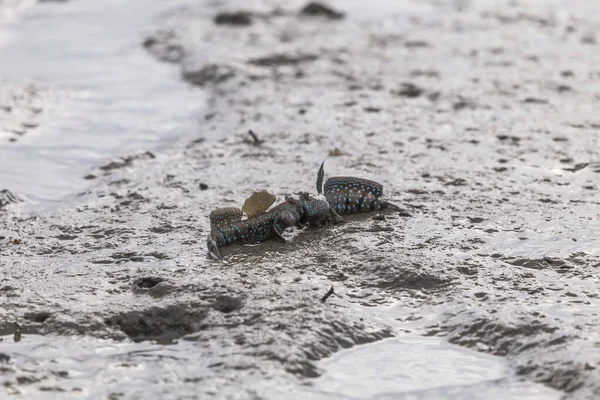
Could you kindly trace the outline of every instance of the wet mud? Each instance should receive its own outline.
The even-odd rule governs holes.
[[[181,64],[181,78],[210,94],[194,135],[159,152],[141,152],[102,164],[88,175],[89,189],[53,211],[23,215],[18,202],[0,200],[0,303],[0,337],[7,343],[22,334],[20,345],[47,339],[49,347],[88,354],[89,341],[145,346],[166,345],[142,360],[135,347],[118,359],[133,376],[139,364],[161,371],[124,394],[111,384],[100,390],[82,379],[67,380],[50,362],[60,357],[50,351],[39,360],[0,348],[0,376],[6,393],[104,391],[115,399],[152,388],[173,398],[215,396],[235,398],[270,397],[264,386],[290,380],[306,386],[325,372],[319,361],[352,347],[408,334],[439,339],[482,353],[504,357],[514,377],[543,384],[572,399],[600,397],[599,277],[600,251],[598,134],[600,127],[600,54],[597,50],[598,21],[525,2],[437,2],[419,13],[404,12],[386,19],[362,21],[338,6],[329,12],[295,1],[258,3],[255,10],[205,8],[172,17],[140,44],[160,60]],[[208,213],[218,207],[239,206],[254,190],[268,189],[282,201],[286,195],[314,190],[318,166],[328,154],[325,176],[348,175],[377,180],[384,185],[384,198],[401,207],[401,211],[346,217],[343,224],[285,232],[289,242],[223,248],[226,263],[207,259]],[[179,373],[171,375],[155,365],[162,360]],[[84,337],[78,343],[67,343],[71,334]]]
[[[0,79],[0,140],[11,142],[15,142],[22,136],[34,131],[40,124],[40,117],[44,110],[44,104],[47,99],[43,89],[32,83],[17,82],[13,82],[6,80]]]

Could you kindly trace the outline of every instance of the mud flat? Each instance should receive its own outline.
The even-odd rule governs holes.
[[[15,203],[1,211],[0,354],[2,390],[8,393],[42,397],[49,391],[74,396],[97,394],[113,398],[135,398],[151,391],[161,398],[207,397],[276,398],[289,392],[344,398],[352,381],[374,382],[356,398],[507,398],[595,398],[600,396],[599,244],[598,148],[600,88],[599,22],[589,14],[571,12],[558,2],[461,2],[403,3],[380,15],[362,16],[360,1],[336,2],[333,12],[306,11],[305,2],[263,2],[248,9],[233,1],[224,8],[191,8],[171,15],[142,45],[160,60],[181,64],[181,77],[210,98],[192,135],[159,152],[125,155],[93,171],[93,185],[70,203],[44,213],[23,215]],[[364,176],[384,183],[385,197],[403,208],[380,219],[368,214],[325,229],[289,233],[289,243],[225,249],[227,264],[206,259],[207,214],[216,207],[239,205],[253,189],[268,189],[279,197],[314,188],[317,166],[329,153],[326,174]],[[372,354],[403,356],[412,369],[390,376]],[[387,378],[401,382],[385,393],[374,390]],[[348,364],[365,365],[363,375],[343,369],[345,356]],[[444,367],[457,375],[447,380],[435,377]],[[332,285],[336,293],[324,302],[319,300]],[[250,139],[249,128],[262,140],[259,146]]]

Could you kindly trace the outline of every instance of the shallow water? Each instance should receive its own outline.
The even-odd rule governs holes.
[[[390,306],[370,307],[354,307],[357,313],[367,313],[373,318],[378,319],[399,330],[398,337],[338,352],[330,358],[321,361],[319,365],[324,371],[323,375],[310,384],[311,389],[305,392],[316,398],[374,399],[436,399],[447,400],[470,399],[504,399],[551,400],[561,398],[561,393],[540,384],[533,383],[516,377],[504,358],[480,353],[450,344],[443,338],[422,336],[416,334],[429,324],[435,324],[435,316],[422,314],[413,322],[409,311],[401,303]]]
[[[0,146],[0,180],[2,187],[28,199],[28,203],[54,201],[85,188],[90,182],[83,179],[93,167],[111,158],[138,151],[154,150],[171,142],[179,136],[192,133],[196,112],[204,106],[203,95],[180,80],[178,67],[156,62],[140,45],[158,18],[181,5],[183,1],[157,1],[135,2],[123,0],[111,0],[100,6],[93,0],[63,2],[47,2],[29,8],[1,27],[0,34],[0,76],[16,82],[33,82],[44,90],[41,107],[45,111],[35,120],[39,127],[27,133],[14,143],[2,142]]]
[[[205,377],[211,375],[204,364],[195,363],[188,353],[190,345],[185,342],[177,346],[165,346],[148,343],[138,344],[97,339],[86,337],[51,337],[35,335],[24,335],[20,342],[13,343],[12,337],[0,337],[0,351],[11,358],[3,377],[9,380],[16,377],[22,381],[29,376],[28,372],[37,372],[38,380],[40,371],[43,377],[38,381],[40,385],[30,385],[14,390],[8,385],[3,389],[7,395],[19,393],[29,399],[47,399],[49,395],[60,393],[61,398],[81,398],[104,399],[111,394],[125,392],[131,397],[143,393],[145,386],[159,382],[164,382],[163,391],[177,397],[177,391],[169,386],[170,375],[179,379]],[[19,365],[14,371],[11,364]]]
[[[279,398],[284,395],[310,399],[438,399],[444,400],[467,399],[493,399],[552,400],[560,398],[560,393],[540,385],[514,378],[503,359],[478,353],[449,344],[440,339],[404,336],[346,350],[318,363],[324,372],[318,379],[295,382],[291,379],[283,379],[276,382],[248,383],[248,387],[255,387],[270,398]],[[8,384],[3,389],[6,394],[19,394],[31,399],[44,399],[51,393],[61,393],[62,398],[103,398],[120,393],[127,393],[127,399],[146,393],[145,386],[161,384],[161,398],[176,398],[193,393],[193,383],[216,377],[208,366],[211,360],[199,360],[194,357],[194,343],[183,341],[174,346],[149,343],[116,342],[85,337],[79,338],[24,335],[20,342],[14,344],[12,336],[0,337],[0,351],[11,358],[3,372],[5,382],[16,380],[22,383],[29,379],[37,385],[20,385],[17,389]],[[177,382],[187,382],[186,388],[176,387]]]
[[[506,399],[509,394],[511,399],[526,399],[530,400],[545,399],[558,399],[560,394],[541,385],[521,381],[512,377],[505,360],[463,349],[436,338],[408,337],[387,340],[341,352],[320,363],[326,373],[314,382],[316,392],[332,396],[336,395],[348,399],[458,399]]]

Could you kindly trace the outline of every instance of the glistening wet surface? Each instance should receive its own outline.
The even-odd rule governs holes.
[[[121,34],[128,45],[116,54],[127,58],[144,50],[156,57],[154,66],[180,87],[196,86],[188,94],[204,106],[192,113],[193,129],[158,149],[142,147],[134,154],[124,148],[120,159],[103,159],[92,172],[96,178],[74,182],[87,190],[40,212],[24,213],[31,199],[20,202],[9,192],[0,191],[0,333],[6,340],[0,343],[1,391],[19,396],[87,394],[118,398],[137,398],[155,394],[165,398],[282,398],[292,392],[322,398],[553,398],[594,399],[600,397],[600,337],[598,176],[599,27],[596,15],[566,8],[566,2],[484,1],[395,2],[387,13],[356,0],[334,2],[335,11],[300,1],[205,2],[181,9],[182,3],[156,2],[173,10]],[[279,200],[303,190],[314,192],[317,168],[326,156],[325,177],[348,175],[376,180],[384,184],[384,199],[401,207],[387,214],[348,216],[341,224],[285,231],[287,241],[221,248],[226,264],[207,259],[208,214],[217,207],[240,206],[253,190],[269,189]],[[43,134],[46,124],[70,124],[40,109],[36,101],[50,92],[58,109],[96,123],[99,114],[78,109],[67,96],[57,95],[61,83],[44,84],[49,76],[31,77],[34,90],[24,85],[16,72],[7,82],[13,92],[36,92],[34,97],[14,100],[14,109],[25,110],[13,122],[27,131],[7,134],[21,146]],[[140,89],[150,99],[139,115],[125,103],[106,101],[103,119],[129,125],[152,123],[187,117],[151,101],[152,96]],[[57,14],[57,18],[77,19],[70,11],[84,7],[91,20],[92,3],[75,1],[32,8],[25,16]],[[118,73],[113,84],[97,65],[98,87],[119,87],[117,77],[136,79],[133,73]],[[114,1],[115,12],[132,13],[132,5]],[[119,127],[109,127],[109,144],[118,142]],[[108,57],[110,71],[118,70],[118,58]],[[69,82],[68,72],[55,68],[57,76]],[[142,116],[132,123],[129,114]]]
[[[386,340],[339,353],[319,364],[326,372],[312,384],[316,391],[331,398],[360,399],[499,399],[540,399],[548,400],[561,398],[560,393],[538,384],[523,381],[513,376],[505,361],[498,357],[482,355],[456,346],[450,345],[445,340],[410,336]]]
[[[551,400],[560,398],[560,393],[540,385],[521,380],[513,376],[505,361],[498,357],[482,355],[447,343],[439,338],[407,337],[389,339],[342,352],[319,363],[324,372],[321,377],[299,385],[290,379],[283,379],[273,385],[249,383],[249,387],[261,388],[273,399],[284,395],[312,399],[485,399],[493,400],[498,399]],[[4,367],[2,371],[5,381],[26,384],[18,389],[11,384],[6,387],[6,394],[19,394],[31,399],[42,399],[51,394],[66,398],[105,398],[122,394],[131,397],[144,394],[146,386],[162,383],[162,388],[153,394],[162,398],[180,398],[193,393],[195,384],[216,377],[210,366],[199,363],[191,356],[195,350],[191,342],[182,342],[176,346],[166,346],[148,343],[134,344],[87,338],[52,338],[27,334],[20,343],[12,343],[13,337],[0,337]],[[180,390],[173,386],[182,380],[188,384],[186,389]],[[32,370],[43,371],[43,375],[31,374]],[[115,380],[115,373],[127,378]]]
[[[11,85],[4,91],[4,105],[14,107],[14,112],[3,114],[0,129],[0,179],[3,188],[28,198],[27,206],[37,202],[43,205],[81,191],[91,183],[84,178],[91,173],[92,168],[106,164],[108,160],[132,153],[157,150],[190,132],[195,125],[194,115],[204,107],[205,100],[200,92],[179,81],[177,69],[154,61],[141,46],[147,33],[152,30],[152,24],[167,13],[183,5],[183,1],[151,1],[143,3],[112,0],[99,7],[97,2],[84,0],[68,2],[46,2],[26,9],[0,28],[3,39],[0,49],[0,85]]]

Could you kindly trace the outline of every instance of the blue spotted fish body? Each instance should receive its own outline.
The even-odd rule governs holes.
[[[300,196],[303,206],[304,214],[302,222],[310,225],[319,226],[329,221],[336,222],[340,222],[342,219],[330,205],[325,198],[320,199],[310,196],[306,193],[301,193]]]
[[[383,187],[380,183],[366,179],[346,176],[329,178],[323,186],[325,160],[318,169],[316,184],[317,192],[324,195],[333,211],[339,214],[345,214],[376,211],[382,209],[388,208],[397,209],[398,207],[386,201],[382,201],[379,199],[383,194]]]
[[[339,214],[344,214],[376,211],[382,208],[386,208],[387,203],[379,200],[383,193],[383,186],[377,182],[365,179],[352,177],[334,177],[327,180],[324,186],[324,193],[330,206]]]
[[[259,243],[272,238],[276,238],[285,241],[282,235],[285,229],[294,226],[301,227],[307,224],[320,225],[328,221],[338,222],[342,219],[331,208],[326,200],[315,198],[306,193],[299,193],[299,199],[290,198],[267,212],[245,220],[241,220],[241,210],[233,208],[226,208],[213,211],[210,216],[211,222],[211,232],[208,236],[207,243],[209,254],[218,259],[222,258],[218,248],[234,244],[248,244]]]
[[[381,209],[398,207],[386,201],[381,201],[380,198],[383,194],[383,186],[377,182],[365,179],[352,177],[333,177],[328,179],[323,186],[324,170],[324,161],[318,171],[316,184],[318,194],[323,197],[313,197],[304,192],[299,193],[299,198],[289,198],[283,203],[264,213],[242,220],[242,211],[236,208],[227,208],[215,210],[210,214],[211,226],[211,232],[206,240],[210,256],[221,259],[219,248],[233,244],[247,244],[258,243],[276,237],[284,242],[283,231],[292,226],[302,227],[308,224],[320,226],[327,222],[340,222],[342,219],[339,214],[346,214],[377,211]]]
[[[303,212],[302,203],[294,199],[288,199],[287,201],[275,207],[271,210],[255,217],[244,220],[239,220],[222,224],[220,222],[226,219],[221,217],[219,213],[211,212],[211,239],[216,242],[217,247],[221,247],[233,244],[247,244],[258,243],[277,236],[290,226],[297,225],[298,221],[302,218]],[[218,214],[214,218],[213,213]]]

